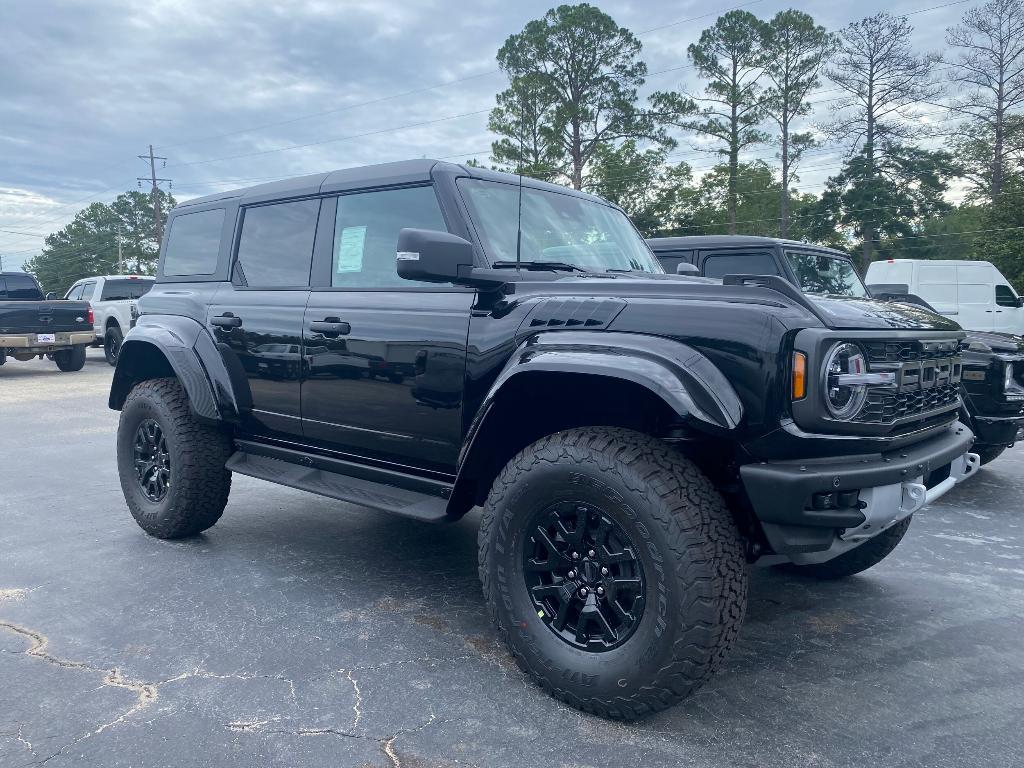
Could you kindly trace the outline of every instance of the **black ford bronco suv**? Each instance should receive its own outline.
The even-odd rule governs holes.
[[[764,558],[828,579],[856,573],[882,560],[901,540],[914,513],[974,470],[973,434],[958,422],[961,332],[953,322],[920,308],[856,299],[808,297],[777,277],[699,279],[667,275],[622,210],[596,197],[513,175],[423,160],[326,173],[193,200],[171,211],[154,287],[140,302],[141,317],[123,342],[108,402],[121,412],[117,441],[119,476],[130,511],[144,531],[165,539],[197,534],[221,517],[235,472],[424,521],[453,521],[480,505],[479,568],[489,611],[515,659],[545,689],[574,706],[610,717],[630,718],[669,706],[693,692],[721,664],[739,631],[745,611],[748,563]],[[930,489],[923,479],[942,467],[948,477]]]
[[[736,273],[778,275],[806,293],[873,298],[912,304],[932,309],[922,298],[908,293],[908,285],[864,285],[848,253],[790,240],[748,236],[707,235],[649,239],[648,243],[667,272],[718,277]],[[962,352],[961,407],[959,418],[975,435],[974,449],[983,465],[993,461],[1024,434],[1024,338],[1010,334],[967,330]]]

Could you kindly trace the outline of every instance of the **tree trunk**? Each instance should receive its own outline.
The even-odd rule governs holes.
[[[582,177],[583,167],[581,137],[581,132],[579,123],[574,121],[572,127],[573,131],[571,153],[573,167],[571,181],[573,188],[577,190],[582,190]]]
[[[995,130],[991,185],[991,198],[994,204],[1002,192],[1004,160],[1003,154],[1004,134],[1004,113],[1002,84],[997,95],[997,103],[995,119]]]
[[[788,105],[784,105],[781,137],[782,145],[781,169],[782,181],[782,186],[780,198],[780,238],[788,239],[789,213],[789,147],[788,124]]]
[[[728,231],[730,235],[737,235],[737,205],[739,133],[737,106],[734,98],[732,106],[729,153],[729,177],[727,206],[728,210]]]

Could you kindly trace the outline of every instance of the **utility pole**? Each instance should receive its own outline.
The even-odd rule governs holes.
[[[118,262],[119,274],[124,274],[124,270],[122,249],[121,226],[119,222],[117,233]]]
[[[155,156],[151,143],[149,147],[148,155],[138,155],[139,159],[149,162],[150,168],[150,177],[137,177],[140,183],[143,181],[151,181],[151,193],[154,212],[154,217],[157,245],[158,249],[162,240],[162,219],[158,184],[161,182],[169,182],[172,180],[165,178],[157,178],[156,174],[155,165],[156,160],[161,160],[166,167],[166,157]]]

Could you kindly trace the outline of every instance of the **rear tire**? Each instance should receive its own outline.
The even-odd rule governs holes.
[[[59,370],[63,372],[76,372],[83,368],[86,361],[86,345],[76,345],[71,348],[57,351],[51,355]]]
[[[230,492],[231,474],[224,466],[232,451],[232,442],[226,430],[199,422],[191,412],[187,396],[178,380],[172,377],[144,381],[136,385],[128,395],[120,416],[117,439],[117,458],[121,486],[131,514],[144,531],[158,538],[171,539],[195,535],[214,525],[222,515]]]
[[[542,438],[516,455],[495,480],[485,505],[479,535],[479,570],[490,615],[514,659],[544,690],[574,707],[606,717],[630,719],[669,707],[693,693],[720,667],[738,635],[746,607],[747,575],[742,540],[722,497],[695,465],[655,438],[625,429],[601,427],[573,429]]]
[[[107,331],[104,337],[104,352],[105,358],[109,365],[116,366],[119,353],[123,339],[123,334],[118,326],[111,326]]]
[[[1007,448],[1007,446],[984,446],[986,447],[981,447],[976,450],[980,458],[980,464],[985,465],[993,461],[1001,455]]]
[[[853,549],[833,559],[823,563],[802,565],[788,564],[779,567],[785,571],[823,580],[833,580],[845,578],[869,569],[887,557],[901,541],[910,525],[912,517],[909,517]]]

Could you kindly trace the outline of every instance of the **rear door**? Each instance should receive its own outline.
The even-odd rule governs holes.
[[[992,269],[988,264],[956,265],[956,282],[958,315],[955,319],[966,330],[993,331],[995,320],[995,299]]]
[[[244,416],[243,431],[253,436],[301,437],[300,385],[303,365],[301,350],[303,313],[309,296],[310,267],[320,203],[319,199],[303,199],[243,207],[240,216],[240,229],[236,238],[231,283],[218,289],[208,310],[207,323],[229,370],[243,370],[248,381],[252,400],[252,410]],[[183,217],[177,217],[174,226],[178,227]]]
[[[349,193],[325,201],[318,237],[314,282],[303,324],[306,367],[302,390],[302,411],[305,437],[326,448],[352,455],[416,469],[454,473],[460,443],[468,325],[475,292],[466,288],[401,280],[396,269],[397,238],[402,227],[448,231],[432,185],[422,185]]]

